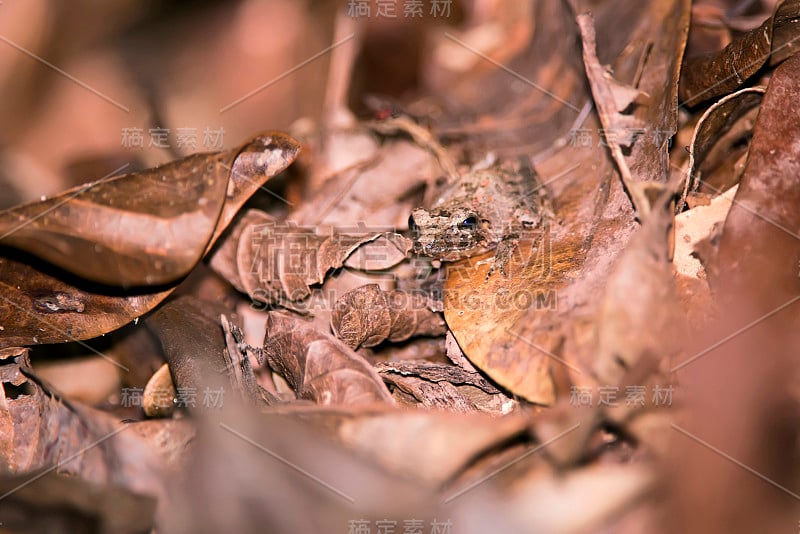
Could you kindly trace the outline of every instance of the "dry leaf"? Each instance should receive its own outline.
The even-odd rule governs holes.
[[[731,180],[730,164],[738,159],[733,145],[740,144],[742,133],[748,133],[752,128],[752,124],[737,126],[738,121],[760,105],[765,89],[760,87],[742,89],[721,99],[704,112],[695,127],[690,147],[690,157],[688,165],[688,178],[685,182],[683,194],[677,209],[681,211],[689,191],[695,191],[700,187],[702,182],[710,182],[709,170],[721,162],[715,161],[706,162],[706,158],[711,159],[712,150],[720,154],[716,159],[729,163],[723,167],[723,174],[728,182],[723,184],[711,182],[712,193],[718,194],[727,189],[726,185],[732,185]],[[726,136],[732,129],[736,129],[733,136]],[[735,182],[738,176],[733,175]],[[723,143],[722,139],[728,141]]]
[[[146,532],[156,527],[156,501],[153,497],[135,493],[122,487],[89,483],[81,479],[52,472],[43,471],[36,474],[0,475],[0,492],[4,497],[4,502],[0,509],[0,521],[8,532],[34,532],[73,531],[80,529],[86,532]]]
[[[454,477],[469,464],[470,460],[484,452],[503,445],[516,436],[522,436],[525,432],[525,418],[513,415],[499,419],[484,415],[471,414],[467,416],[440,412],[397,411],[357,417],[340,417],[337,426],[337,439],[393,472],[423,480],[434,485],[443,485]]]
[[[667,187],[649,210],[649,215],[618,260],[608,279],[602,298],[598,341],[593,370],[601,385],[619,386],[626,372],[640,365],[640,360],[647,359],[657,361],[668,358],[677,349],[676,342],[682,338],[680,325],[675,313],[678,308],[676,303],[672,270],[670,241],[674,227],[674,204],[671,200],[677,192]]]
[[[758,295],[765,301],[764,312],[771,310],[792,298],[800,298],[798,271],[800,218],[797,208],[800,204],[800,189],[798,185],[800,149],[796,141],[800,135],[800,124],[787,109],[794,109],[796,99],[800,97],[800,87],[797,82],[800,71],[800,57],[795,56],[777,68],[770,82],[760,108],[743,176],[724,226],[715,265],[710,269],[712,288],[722,277],[735,287],[758,288]],[[775,271],[774,265],[780,265],[781,277],[765,276],[761,274]],[[726,299],[730,295],[719,295]]]
[[[794,229],[800,228],[798,173],[800,124],[789,110],[795,110],[800,93],[800,56],[794,55],[779,66],[773,74],[762,101],[753,134],[745,170],[723,228],[716,257],[707,267],[720,313],[715,321],[701,332],[688,356],[673,368],[680,371],[682,385],[692,396],[692,410],[671,425],[676,431],[671,448],[669,489],[675,503],[671,529],[701,531],[720,525],[734,525],[743,532],[758,529],[775,530],[791,522],[798,497],[788,488],[794,488],[795,442],[798,425],[796,396],[792,393],[797,375],[798,318],[800,241]],[[708,497],[734,487],[737,491],[721,503]],[[723,406],[718,403],[720,391],[736,391]],[[748,483],[754,472],[773,485]],[[725,451],[722,458],[709,457],[707,446]],[[704,514],[684,513],[701,505]]]
[[[109,285],[132,286],[152,286],[170,283],[187,274],[198,262],[241,205],[239,199],[248,197],[269,178],[290,164],[299,147],[291,138],[277,132],[260,135],[239,148],[226,152],[194,155],[148,170],[87,184],[40,202],[17,207],[0,213],[0,230],[4,244],[21,248],[85,279]]]
[[[478,411],[498,415],[506,415],[519,405],[502,393],[477,372],[470,372],[452,365],[427,362],[404,361],[402,362],[381,362],[376,365],[376,369],[386,382],[393,386],[393,397],[401,404],[470,413]]]
[[[298,399],[309,399],[321,404],[351,404],[383,402],[393,404],[391,396],[377,373],[363,358],[337,339],[303,324],[301,319],[291,319],[271,311],[268,320],[264,348],[265,359],[273,370],[283,376],[295,392]]]
[[[230,386],[233,381],[225,361],[226,345],[223,330],[219,320],[220,314],[230,312],[223,307],[188,296],[181,296],[165,303],[146,319],[146,324],[160,341],[172,376],[177,402],[180,406],[195,412],[206,410],[220,409],[226,404],[237,405],[242,398],[243,392]],[[170,392],[156,392],[163,396],[168,396]]]
[[[337,301],[331,319],[331,324],[334,334],[354,350],[360,347],[372,347],[387,340],[391,342],[405,341],[413,336],[437,336],[445,333],[445,325],[439,314],[430,309],[429,299],[420,294],[407,293],[402,291],[382,291],[377,284],[369,284],[348,292]]]
[[[36,377],[29,365],[27,349],[7,349],[0,352],[0,377],[2,381],[0,392],[0,435],[4,436],[0,460],[10,473],[31,473],[44,468],[56,467],[59,473],[65,473],[92,484],[115,486],[161,498],[166,496],[164,482],[157,477],[160,467],[158,458],[152,456],[149,447],[136,436],[126,432],[127,427],[109,414],[67,401]]]
[[[0,260],[0,347],[43,344],[88,339],[110,332],[150,311],[173,291],[174,287],[141,288],[121,293],[118,289],[86,283],[26,257],[13,253],[9,249]],[[295,141],[283,134],[273,133],[255,137],[253,141],[226,153],[233,161],[229,180],[219,192],[219,197],[205,199],[209,203],[217,205],[217,212],[204,242],[196,242],[196,250],[187,253],[195,259],[188,266],[186,253],[181,253],[183,268],[191,268],[219,236],[234,214],[259,186],[290,163],[299,148]],[[101,211],[119,216],[128,212],[113,206],[114,196]],[[65,202],[48,215],[57,219],[62,212],[69,213],[70,202]],[[119,178],[127,189],[135,188],[136,175]],[[193,161],[201,156],[223,165],[220,156],[199,155],[181,161]],[[175,236],[166,236],[181,249],[187,245]],[[133,212],[132,216],[146,221],[151,215]],[[149,251],[141,251],[144,256],[158,262]],[[194,178],[202,182],[204,175],[195,173]],[[129,200],[124,195],[121,201],[123,208]],[[128,196],[137,198],[139,191],[132,191]],[[164,189],[159,178],[156,191]],[[91,262],[80,261],[87,268],[91,268]],[[195,229],[184,227],[184,231],[194,233]],[[188,209],[201,209],[196,203]],[[126,239],[137,239],[130,236],[126,228]],[[70,256],[72,262],[81,256]],[[157,202],[170,202],[160,197]],[[63,227],[68,236],[71,229]],[[109,188],[117,179],[106,184]],[[201,183],[195,185],[202,191]],[[146,211],[146,203],[140,205]]]
[[[708,56],[689,59],[685,63],[681,72],[680,97],[685,105],[693,106],[701,102],[730,92],[736,89],[762,68],[765,64],[776,65],[795,53],[798,46],[797,41],[799,37],[797,23],[800,18],[800,3],[796,0],[785,0],[777,3],[773,14],[758,27],[740,36],[718,53]]]
[[[641,25],[630,35],[637,48],[628,50],[618,58],[615,71],[621,79],[632,84],[648,97],[628,113],[620,112],[617,103],[619,82],[609,83],[609,74],[600,64],[597,56],[593,18],[587,14],[577,15],[583,41],[583,55],[596,106],[603,126],[606,140],[639,216],[643,216],[648,205],[645,192],[637,182],[648,181],[666,182],[669,178],[668,145],[677,128],[677,85],[672,83],[664,84],[664,72],[670,82],[678,79],[680,61],[685,45],[689,26],[690,4],[688,0],[667,1],[648,4],[648,18],[640,17]],[[630,147],[626,155],[623,147]]]
[[[81,281],[74,281],[77,285],[73,285],[52,274],[33,266],[30,258],[12,257],[0,257],[0,334],[0,347],[21,346],[74,341],[92,338],[114,330],[147,313],[171,293],[172,289],[158,288],[149,292],[120,295],[118,291],[95,287],[85,287]],[[47,267],[39,265],[43,270]]]
[[[246,293],[254,300],[270,304],[280,304],[291,308],[296,307],[291,302],[304,300],[311,295],[310,285],[320,284],[325,281],[327,273],[342,266],[351,255],[362,246],[369,245],[368,258],[370,262],[364,268],[386,269],[404,260],[411,245],[409,240],[391,232],[373,231],[362,225],[343,229],[329,228],[327,233],[317,227],[300,227],[290,222],[280,222],[263,212],[251,210],[244,214],[234,227],[229,237],[216,253],[211,263],[212,267],[229,280],[238,289]]]

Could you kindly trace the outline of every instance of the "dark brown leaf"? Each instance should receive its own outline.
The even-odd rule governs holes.
[[[721,51],[713,55],[689,59],[685,63],[681,72],[679,97],[685,105],[692,106],[717,96],[727,94],[743,84],[766,64],[776,65],[792,55],[798,50],[800,35],[797,24],[800,19],[800,2],[796,0],[786,0],[777,3],[773,16],[764,21],[760,26],[737,38]]]
[[[666,182],[669,178],[668,143],[676,131],[677,117],[677,87],[672,81],[677,81],[681,57],[685,46],[689,23],[690,2],[686,0],[674,0],[669,2],[656,2],[648,5],[648,17],[641,17],[642,23],[631,37],[637,45],[637,50],[628,50],[618,58],[615,72],[644,95],[640,104],[632,106],[633,112],[621,111],[619,104],[620,82],[613,79],[605,67],[601,66],[597,57],[594,20],[590,14],[579,14],[578,20],[583,40],[583,57],[598,113],[604,129],[604,136],[620,171],[621,177],[639,215],[644,217],[647,205],[646,193],[638,182],[649,181]],[[664,84],[664,74],[671,83]],[[622,151],[624,147],[628,148],[627,154]],[[632,89],[626,86],[625,93]]]
[[[243,396],[243,391],[230,387],[234,381],[225,359],[226,345],[223,331],[219,318],[222,313],[229,313],[227,309],[214,303],[204,302],[189,296],[182,296],[166,303],[147,318],[146,324],[156,335],[161,342],[177,394],[184,400],[185,407],[192,411],[198,411],[221,408],[226,404],[235,405]],[[170,392],[161,392],[163,396]],[[191,398],[191,403],[185,402]]]
[[[228,224],[240,205],[239,199],[248,198],[269,178],[290,164],[299,147],[289,136],[275,132],[261,135],[239,148],[226,152],[194,155],[148,170],[87,184],[40,202],[10,209],[0,214],[0,242],[23,249],[83,278],[104,284],[126,286],[160,285],[173,282],[189,272]]]
[[[709,270],[713,287],[723,277],[733,288],[741,287],[758,293],[766,312],[800,295],[800,278],[796,275],[800,258],[800,213],[797,208],[800,204],[800,145],[796,142],[800,135],[800,123],[792,112],[800,98],[800,57],[795,56],[776,69],[765,94],[756,123],[744,174],[722,232],[716,267]]]
[[[748,134],[752,127],[750,123],[736,127],[739,121],[760,105],[765,89],[760,87],[743,89],[725,97],[705,111],[695,127],[691,143],[688,175],[689,179],[685,180],[683,195],[678,210],[682,210],[688,191],[695,191],[701,186],[701,180],[708,183],[710,176],[705,171],[720,161],[713,161],[704,166],[713,149],[720,155],[715,159],[733,163],[738,159],[733,145],[740,144],[742,136]],[[726,189],[731,180],[730,164],[723,169],[729,183],[712,185],[711,193],[718,194]],[[735,127],[737,131],[732,136],[725,136]]]
[[[121,487],[89,483],[79,478],[42,470],[36,473],[13,475],[0,475],[0,493],[3,497],[3,504],[0,508],[0,522],[8,532],[66,532],[80,530],[86,532],[146,532],[155,528],[157,500],[153,497],[136,493]]]
[[[441,138],[460,139],[468,153],[474,153],[479,157],[487,151],[493,151],[501,158],[546,153],[566,142],[571,129],[582,127],[576,121],[590,105],[577,44],[574,17],[564,1],[502,3],[498,8],[513,26],[516,39],[498,41],[503,56],[485,55],[465,31],[446,34],[437,50],[431,76],[436,78],[445,113],[435,126],[434,133]],[[440,74],[452,65],[452,58],[466,62],[474,62],[474,67],[465,73],[463,68],[454,69],[443,79]],[[497,20],[485,21],[486,27],[496,28]],[[627,43],[614,43],[621,48]]]
[[[151,455],[149,447],[137,437],[126,432],[126,425],[122,425],[111,415],[65,400],[37,377],[30,367],[26,349],[7,349],[0,352],[0,425],[0,435],[4,436],[1,461],[11,473],[28,473],[44,468],[57,466],[58,470],[93,484],[118,486],[160,497],[165,496],[163,482],[156,477],[160,467],[159,460]],[[7,448],[12,441],[14,448]]]
[[[2,243],[25,250],[84,278],[106,284],[123,286],[158,285],[173,281],[187,273],[200,259],[212,235],[221,211],[227,186],[227,172],[223,165],[225,154],[198,154],[149,170],[84,185],[47,200],[14,208],[0,214],[0,229],[4,235]]]
[[[0,341],[0,347],[23,346],[74,341],[92,338],[117,329],[149,311],[171,293],[171,289],[159,289],[151,293],[122,295],[117,291],[107,288],[83,288],[69,283],[32,265],[30,261],[20,258],[0,257]]]
[[[283,376],[294,390],[299,399],[309,399],[321,404],[393,403],[388,391],[377,373],[363,358],[341,342],[329,335],[304,324],[300,319],[293,319],[271,312],[269,316],[264,344],[264,353],[270,367]]]
[[[150,311],[173,291],[172,286],[161,286],[122,293],[116,288],[92,285],[7,250],[4,257],[0,257],[0,347],[54,343],[89,339],[112,331]],[[213,243],[236,212],[256,189],[293,159],[299,146],[285,134],[273,133],[258,136],[244,146],[225,153],[233,162],[230,183],[220,189],[218,198],[204,197],[208,203],[216,203],[222,214],[211,223],[217,226],[208,228],[205,242],[189,241],[198,247],[189,253],[191,266],[185,251],[178,254],[184,267],[191,268]],[[113,189],[106,190],[119,180],[124,190],[134,189],[130,196],[137,197],[135,174],[109,181],[100,191],[110,194],[106,207],[86,206],[89,211],[97,209],[120,218],[126,213],[123,209],[127,197],[116,198]],[[158,191],[169,192],[153,169],[148,175],[153,182],[152,198]],[[140,200],[130,202],[145,211],[130,215],[141,222],[153,217],[146,212],[146,204]],[[57,218],[62,212],[71,214],[69,201],[44,216]],[[92,270],[92,264],[79,255],[70,255],[70,262],[77,262]],[[180,249],[187,246],[178,235],[165,237]],[[148,257],[150,263],[162,261],[148,250],[141,250],[141,257]],[[220,165],[224,163],[220,155],[203,155]],[[156,206],[163,204],[170,210],[168,197],[154,200]],[[199,199],[193,206],[182,204],[186,209],[204,209]],[[175,175],[174,179],[189,188],[187,178]],[[66,233],[64,239],[72,239],[71,228],[59,227]],[[150,268],[142,267],[135,276],[140,277]],[[204,175],[195,173],[194,178],[202,183]],[[181,161],[198,161],[200,154]],[[119,233],[128,236],[128,228],[119,228]],[[194,235],[194,229],[182,226],[184,231]],[[204,190],[202,184],[196,184],[195,192]],[[129,236],[134,242],[140,237]],[[183,168],[176,164],[172,169]],[[140,278],[139,283],[149,283]],[[83,222],[91,225],[91,219]],[[180,216],[173,221],[181,222]]]

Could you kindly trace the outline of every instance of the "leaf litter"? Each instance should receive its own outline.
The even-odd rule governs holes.
[[[376,46],[378,19],[291,12],[308,23],[333,25],[340,46],[330,49],[329,74],[310,87],[325,112],[298,117],[288,128],[256,135],[235,149],[193,153],[142,171],[120,167],[110,175],[0,212],[0,452],[0,521],[12,529],[83,528],[94,531],[264,530],[278,532],[370,532],[373,527],[438,532],[556,532],[794,528],[796,511],[797,365],[793,356],[798,288],[797,112],[799,65],[795,52],[797,3],[655,1],[635,6],[618,0],[508,3],[457,2],[462,16],[444,31],[429,20],[395,25]],[[553,208],[522,235],[490,243],[487,252],[448,261],[416,255],[408,215],[433,206],[439,193],[488,160],[530,163]],[[118,393],[90,407],[39,376],[38,367],[66,361],[78,349],[117,366]],[[378,97],[363,88],[389,71],[358,60],[369,45],[388,50],[412,28],[429,54],[403,60],[415,71],[413,91]],[[440,228],[449,247],[480,234],[483,221],[471,215]],[[507,254],[504,272],[492,270],[492,257]],[[246,0],[239,9],[256,17],[258,9]],[[121,160],[110,153],[96,168]],[[122,343],[139,356],[122,358]]]

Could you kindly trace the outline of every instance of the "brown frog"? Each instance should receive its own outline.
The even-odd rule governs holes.
[[[413,210],[409,219],[409,227],[413,234],[415,253],[446,261],[453,261],[473,256],[495,249],[492,267],[487,275],[487,279],[497,267],[504,276],[508,276],[505,268],[520,240],[524,235],[539,226],[551,212],[546,191],[539,183],[533,170],[527,162],[523,162],[518,169],[510,169],[508,165],[492,164],[484,168],[476,168],[464,174],[454,183],[447,187],[429,209],[419,207]]]

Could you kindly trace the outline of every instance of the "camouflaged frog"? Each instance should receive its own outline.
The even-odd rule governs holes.
[[[487,276],[487,280],[497,267],[504,276],[508,276],[505,268],[522,236],[539,226],[545,217],[551,214],[545,189],[539,183],[533,170],[529,164],[523,163],[518,170],[511,170],[506,166],[494,164],[485,168],[476,168],[463,175],[446,189],[429,209],[415,208],[409,218],[409,227],[413,234],[415,253],[446,261],[453,261],[473,256],[495,249],[493,264]]]

